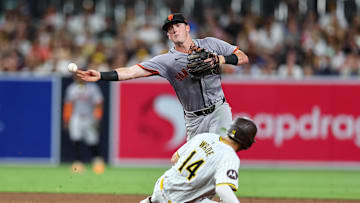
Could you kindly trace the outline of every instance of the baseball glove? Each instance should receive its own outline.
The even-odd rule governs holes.
[[[220,74],[219,57],[203,48],[202,48],[195,46],[190,48],[188,58],[187,56],[188,61],[187,68],[190,75],[194,78],[200,78],[206,75],[211,75]]]

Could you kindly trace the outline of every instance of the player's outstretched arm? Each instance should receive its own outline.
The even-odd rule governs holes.
[[[144,69],[137,65],[133,65],[133,66],[122,68],[118,68],[114,71],[116,71],[118,75],[118,80],[122,81],[123,80],[135,79],[136,78],[146,77],[152,74],[148,71]]]
[[[128,67],[118,68],[113,71],[105,72],[101,72],[94,70],[85,70],[87,71],[81,70],[76,70],[76,76],[82,80],[84,81],[91,82],[95,82],[100,80],[113,81],[119,81],[132,79],[136,78],[145,77],[150,75],[150,72],[144,69],[143,69],[137,65],[136,65]]]
[[[217,185],[215,189],[215,190],[217,194],[220,198],[222,203],[240,203],[240,202],[233,191],[229,185],[224,184],[222,185]]]

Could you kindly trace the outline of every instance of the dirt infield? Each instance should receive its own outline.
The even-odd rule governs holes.
[[[83,202],[90,203],[136,203],[145,198],[145,196],[141,195],[107,195],[85,194],[57,194],[35,193],[0,193],[0,203],[85,203]],[[360,200],[336,200],[302,199],[280,199],[258,198],[240,198],[241,203],[304,203],[353,203],[360,202]]]
[[[110,195],[82,194],[57,194],[35,193],[0,193],[0,203],[86,203],[137,203],[141,200],[146,197],[142,195]],[[303,199],[279,199],[257,198],[240,198],[241,203],[355,203],[360,202],[360,200],[325,200]]]

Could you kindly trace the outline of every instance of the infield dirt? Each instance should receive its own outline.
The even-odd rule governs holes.
[[[141,195],[122,195],[100,194],[61,194],[39,193],[0,193],[0,203],[86,203],[137,203],[141,200],[147,196]],[[240,198],[241,203],[356,203],[360,202],[360,200],[335,200],[313,199],[286,199],[264,198]]]

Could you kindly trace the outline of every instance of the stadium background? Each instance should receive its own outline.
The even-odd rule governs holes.
[[[314,167],[318,170],[338,170],[342,173],[353,174],[353,170],[358,171],[360,160],[360,112],[358,106],[360,99],[357,94],[360,84],[358,80],[360,72],[359,58],[360,36],[360,2],[355,0],[272,0],[240,0],[214,1],[210,0],[156,1],[114,1],[110,0],[94,1],[39,0],[21,1],[3,0],[0,5],[0,167],[3,171],[0,192],[59,192],[149,194],[154,180],[148,184],[145,190],[137,188],[135,192],[124,189],[114,190],[82,189],[45,189],[31,190],[32,185],[20,181],[21,189],[12,188],[12,183],[16,183],[14,175],[25,167],[32,176],[34,166],[52,165],[65,171],[73,157],[67,133],[62,130],[61,118],[64,89],[72,80],[66,68],[67,63],[74,62],[83,67],[106,71],[116,67],[132,65],[167,51],[170,45],[165,35],[160,28],[164,18],[171,12],[183,12],[189,17],[192,35],[199,38],[213,36],[235,44],[250,56],[250,64],[239,67],[228,65],[223,67],[224,90],[235,115],[248,115],[259,122],[261,131],[257,147],[240,155],[243,167],[282,167],[300,169]],[[99,83],[105,96],[105,112],[101,127],[101,142],[102,154],[110,167],[103,176],[89,176],[86,181],[102,180],[107,173],[116,178],[116,167],[141,167],[141,173],[150,174],[148,167],[169,167],[168,158],[185,140],[181,111],[171,87],[160,77],[121,83]],[[350,181],[351,186],[342,188],[345,192],[334,196],[338,199],[359,199],[359,185]],[[163,117],[159,104],[172,110],[174,117]],[[331,122],[326,124],[328,131],[322,131],[317,122]],[[272,196],[249,192],[244,196],[253,197]],[[85,159],[89,161],[89,152],[84,147]],[[322,198],[311,194],[304,198]],[[257,176],[250,172],[242,171],[248,176]],[[332,198],[331,194],[326,194],[324,198]],[[275,192],[274,197],[284,196]],[[79,187],[85,183],[78,180]],[[303,197],[296,195],[284,197]],[[351,179],[359,178],[355,174]],[[11,171],[7,178],[7,171]]]

